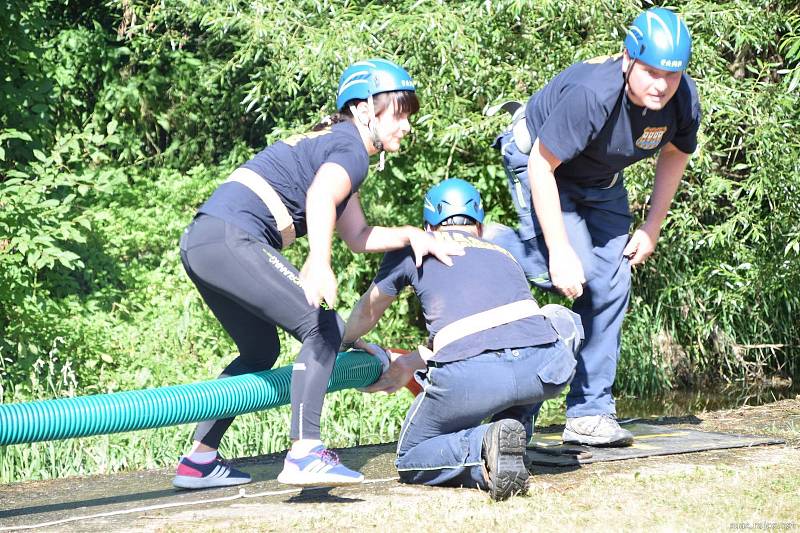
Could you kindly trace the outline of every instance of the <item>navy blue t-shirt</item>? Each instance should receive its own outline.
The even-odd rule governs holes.
[[[532,300],[528,283],[523,270],[510,253],[501,247],[458,230],[439,231],[438,238],[455,240],[464,246],[465,255],[452,257],[454,265],[449,267],[429,255],[424,260],[420,269],[416,267],[411,247],[386,253],[374,282],[382,294],[395,297],[405,286],[411,286],[420,300],[431,341],[437,332],[449,324],[465,317],[497,307],[522,300]],[[540,314],[470,335],[449,344],[437,352],[434,360],[442,363],[465,359],[487,351],[549,344],[557,341],[557,335],[548,320]]]
[[[368,174],[369,156],[355,125],[350,122],[342,122],[320,131],[296,135],[270,145],[241,166],[253,171],[266,180],[281,198],[294,222],[296,237],[307,234],[306,219],[306,195],[319,168],[325,163],[336,163],[346,170],[351,182],[351,194],[357,191]],[[237,182],[222,183],[208,200],[200,207],[199,212],[218,217],[277,247],[282,243],[274,218],[260,198],[247,187]],[[337,218],[341,215],[350,196],[337,206]]]
[[[633,104],[628,98],[624,89],[625,82],[621,55],[606,56],[575,64],[564,70],[530,98],[526,106],[526,124],[533,140],[537,138],[563,163],[555,170],[555,177],[588,186],[605,184],[626,167],[653,154],[669,142],[685,153],[693,153],[696,147],[701,112],[696,87],[692,79],[684,72],[677,92],[661,110],[654,111]]]

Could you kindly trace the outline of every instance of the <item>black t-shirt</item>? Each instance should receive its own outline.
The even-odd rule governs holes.
[[[508,251],[492,243],[458,230],[439,231],[438,238],[455,240],[464,246],[465,255],[452,257],[454,264],[450,267],[428,255],[419,269],[415,265],[413,253],[410,247],[386,253],[374,282],[382,294],[396,296],[405,286],[411,286],[420,300],[430,338],[448,324],[471,315],[521,300],[532,300],[528,283],[523,270]],[[549,344],[557,340],[557,335],[547,319],[538,315],[472,334],[447,345],[438,351],[434,360],[441,363],[465,359],[487,351]]]
[[[296,135],[270,145],[241,166],[253,171],[266,180],[281,198],[293,220],[297,237],[306,235],[306,195],[320,167],[325,163],[339,164],[347,173],[351,182],[351,194],[358,190],[367,175],[369,164],[369,157],[356,126],[350,122],[342,122],[320,131]],[[260,239],[274,245],[281,242],[274,218],[260,198],[247,187],[237,182],[222,183],[208,200],[200,207],[199,212],[215,216],[235,225]],[[337,218],[341,215],[350,197],[337,205]]]
[[[696,87],[692,79],[684,72],[677,92],[661,110],[655,111],[631,103],[624,90],[625,81],[621,66],[622,56],[618,55],[601,57],[569,66],[530,98],[526,106],[526,124],[533,140],[537,138],[563,163],[555,170],[555,177],[589,186],[604,184],[616,173],[635,162],[652,155],[669,141],[684,153],[693,153],[696,147],[701,112]]]

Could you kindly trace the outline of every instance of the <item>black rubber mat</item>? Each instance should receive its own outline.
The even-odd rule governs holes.
[[[628,423],[623,426],[634,434],[634,444],[628,447],[618,448],[607,448],[561,444],[561,432],[535,434],[528,447],[526,460],[533,465],[562,466],[571,466],[596,462],[622,460],[654,456],[699,452],[711,450],[782,444],[782,440],[763,437],[700,431],[665,425],[656,425],[641,423]]]

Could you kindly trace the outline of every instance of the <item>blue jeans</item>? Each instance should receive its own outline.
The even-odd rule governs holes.
[[[586,187],[565,180],[558,183],[561,208],[569,241],[582,263],[586,280],[583,295],[574,302],[572,310],[581,316],[585,333],[585,340],[578,358],[578,366],[567,397],[567,417],[575,417],[616,413],[612,392],[620,350],[622,322],[627,309],[631,284],[630,265],[622,253],[628,240],[632,218],[629,211],[627,192],[622,178],[608,187]],[[517,149],[508,133],[499,139],[511,195],[520,219],[518,230],[487,232],[485,238],[507,249],[522,266],[531,283],[545,290],[553,290],[549,274],[549,256],[540,225],[533,210],[527,168],[528,156]]]
[[[489,352],[467,359],[429,368],[418,372],[416,377],[423,389],[412,404],[402,427],[398,443],[396,464],[402,483],[476,487],[486,490],[487,486],[483,474],[482,443],[488,424],[480,423],[490,416],[492,421],[510,418],[521,421],[525,426],[529,439],[532,434],[531,415],[544,400],[557,396],[573,376],[576,362],[572,352],[561,342],[546,345]]]

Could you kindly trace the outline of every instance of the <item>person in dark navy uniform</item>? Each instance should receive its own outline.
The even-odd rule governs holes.
[[[481,238],[484,212],[479,193],[471,184],[459,179],[447,179],[426,193],[423,214],[426,226],[440,241],[460,243],[466,252],[448,268],[426,257],[421,266],[415,263],[410,247],[387,253],[371,286],[358,302],[348,320],[343,340],[350,343],[371,330],[402,289],[411,286],[419,299],[430,336],[428,343],[410,354],[392,357],[391,366],[367,392],[393,392],[404,386],[414,376],[422,390],[409,409],[399,437],[396,465],[402,482],[416,484],[475,487],[488,491],[493,499],[500,500],[526,492],[529,475],[523,460],[525,446],[532,433],[531,416],[543,400],[557,396],[573,375],[576,363],[573,350],[579,346],[582,333],[577,315],[562,306],[550,305],[540,309],[532,297],[524,271],[508,251]]]
[[[457,248],[440,243],[416,227],[385,228],[367,225],[357,192],[368,173],[370,155],[399,151],[401,139],[410,131],[409,116],[419,110],[413,80],[402,67],[380,58],[354,63],[341,75],[336,103],[338,113],[314,131],[273,143],[233,172],[204,203],[181,239],[181,256],[184,267],[210,309],[237,345],[240,354],[222,371],[221,378],[270,369],[280,353],[278,326],[303,343],[292,369],[290,437],[293,443],[277,481],[300,486],[331,486],[363,482],[363,475],[344,466],[320,440],[320,419],[325,392],[341,342],[344,323],[333,309],[338,283],[331,267],[331,250],[334,227],[353,252],[378,252],[412,246],[418,262],[430,252],[446,264],[453,264],[448,254],[461,253]],[[190,489],[242,484],[251,481],[250,475],[229,466],[216,454],[221,440],[234,418],[202,422],[197,426],[191,451],[180,459],[173,485]],[[297,237],[308,234],[310,252],[300,272],[280,253]],[[319,308],[324,299],[330,308]]]
[[[668,9],[652,8],[639,15],[628,30],[622,53],[574,64],[555,77],[516,111],[511,127],[497,138],[521,226],[515,230],[499,225],[486,228],[484,237],[510,250],[524,268],[531,283],[543,289],[556,291],[574,300],[573,310],[581,316],[587,337],[579,357],[577,371],[567,397],[567,422],[563,436],[564,442],[605,446],[630,446],[633,434],[618,425],[612,391],[620,348],[621,327],[630,295],[630,267],[641,264],[653,253],[667,212],[696,143],[701,111],[694,81],[685,73],[691,54],[691,37],[682,18]],[[631,218],[624,181],[624,169],[638,160],[657,155],[655,180],[646,221],[629,236]]]

